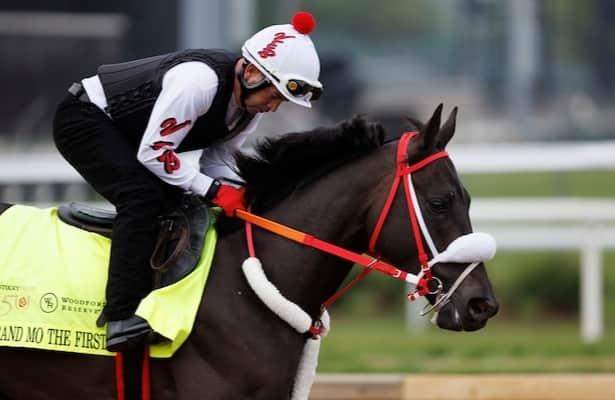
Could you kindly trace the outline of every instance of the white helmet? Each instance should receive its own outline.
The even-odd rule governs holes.
[[[318,81],[320,70],[320,62],[313,43],[308,35],[313,29],[315,25],[314,17],[309,12],[299,11],[292,18],[292,24],[276,25],[265,28],[255,34],[245,42],[242,48],[243,57],[261,71],[269,82],[273,84],[288,100],[299,105],[310,108],[311,106],[310,100],[315,100],[321,95],[323,88],[322,84]]]

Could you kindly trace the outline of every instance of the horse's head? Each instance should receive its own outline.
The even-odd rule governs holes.
[[[498,307],[482,261],[488,260],[496,248],[490,235],[473,234],[469,216],[470,196],[459,180],[453,164],[444,151],[455,130],[456,109],[440,129],[441,105],[430,119],[426,124],[417,123],[420,131],[412,137],[405,135],[397,142],[382,146],[384,131],[381,126],[356,117],[336,125],[264,140],[255,148],[255,155],[238,155],[237,164],[246,184],[248,199],[254,211],[354,251],[364,251],[367,240],[369,254],[380,255],[398,268],[376,261],[363,263],[406,282],[413,282],[435,307],[438,325],[443,328],[458,330],[475,330],[483,327],[488,319],[496,313]],[[343,280],[349,270],[332,267],[323,279],[323,264],[344,261],[284,244],[284,249],[274,249],[270,240],[265,246],[270,252],[293,252],[285,257],[271,257],[276,260],[301,258],[315,268],[310,272],[306,267],[297,296],[318,311],[323,297],[327,298]],[[297,283],[297,274],[282,275],[277,284],[290,288]],[[320,290],[300,291],[306,283]],[[434,277],[429,283],[430,271]]]
[[[454,134],[457,109],[453,110],[446,122],[440,128],[442,105],[440,105],[426,124],[411,120],[419,132],[407,142],[401,140],[397,155],[398,161],[396,177],[399,187],[390,189],[390,180],[378,188],[378,197],[369,213],[370,225],[377,227],[370,243],[370,251],[381,254],[399,268],[407,268],[407,272],[417,273],[429,265],[434,278],[429,285],[431,292],[426,296],[437,313],[435,320],[438,326],[445,329],[470,331],[482,328],[490,317],[496,314],[498,307],[483,261],[491,257],[496,246],[489,234],[473,234],[469,216],[470,196],[460,181],[453,164],[443,151]],[[383,217],[383,204],[390,203],[390,208]]]

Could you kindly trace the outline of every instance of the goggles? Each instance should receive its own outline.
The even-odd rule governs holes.
[[[308,100],[315,101],[319,99],[323,93],[323,89],[320,83],[315,84],[299,78],[287,77],[289,78],[283,78],[279,80],[291,95],[295,97],[305,97],[309,95]]]
[[[289,95],[298,99],[308,101],[315,101],[319,99],[323,92],[323,87],[321,83],[317,81],[309,81],[297,74],[274,74],[260,63],[253,61],[249,61],[256,65],[263,72],[265,76],[263,80],[257,83],[247,86],[250,89],[254,90],[263,87],[268,84],[273,84],[286,98]],[[271,78],[276,81],[272,83]]]
[[[317,86],[299,78],[289,78],[287,79],[276,79],[286,90],[291,95],[298,98],[305,98],[310,101],[316,101],[321,97],[323,90],[322,86]],[[269,85],[274,85],[269,78],[265,77],[260,81],[254,84],[250,84],[244,81],[244,85],[249,89],[255,91]]]

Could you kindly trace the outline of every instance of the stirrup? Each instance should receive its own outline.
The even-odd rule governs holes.
[[[107,321],[107,338],[106,349],[111,352],[121,352],[133,349],[140,345],[148,342],[148,338],[155,332],[144,319],[135,315],[129,318],[117,321]]]

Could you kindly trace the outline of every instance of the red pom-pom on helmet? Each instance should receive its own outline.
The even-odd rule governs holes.
[[[316,23],[315,19],[311,13],[304,11],[298,11],[293,15],[291,22],[293,26],[299,33],[304,34],[309,34],[314,30]]]

